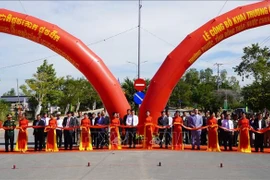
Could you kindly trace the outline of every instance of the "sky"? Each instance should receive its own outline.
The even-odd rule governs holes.
[[[0,1],[0,8],[3,8],[27,14],[57,25],[79,39],[86,44],[93,44],[88,47],[99,56],[104,61],[115,77],[121,81],[126,77],[134,79],[137,75],[138,28],[134,28],[138,25],[138,1]],[[238,6],[249,4],[257,1],[143,1],[141,11],[141,63],[141,77],[151,79],[169,53],[189,34],[211,19],[235,8]],[[36,68],[41,65],[44,59],[53,64],[59,77],[70,75],[75,78],[84,76],[66,60],[49,49],[26,39],[2,33],[0,33],[0,95],[17,86],[17,78],[20,86],[36,72]],[[258,43],[264,46],[269,46],[269,26],[265,26],[254,29],[245,31],[221,42],[200,57],[190,68],[204,69],[210,67],[216,75],[217,69],[214,63],[222,63],[220,70],[226,69],[229,76],[238,76],[234,72],[232,68],[240,63],[244,47],[249,46],[253,43]],[[243,82],[241,77],[236,78],[240,81],[241,86],[251,83],[252,79],[245,79]],[[34,62],[22,65],[17,64],[34,61]],[[133,29],[119,35],[116,35],[129,29]],[[94,43],[105,39],[107,40],[99,43]]]

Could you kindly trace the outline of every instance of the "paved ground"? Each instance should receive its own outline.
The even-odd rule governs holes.
[[[24,154],[16,153],[10,153],[0,152],[0,179],[91,179],[109,180],[149,179],[160,179],[164,180],[185,179],[263,179],[269,179],[270,158],[269,153],[258,153],[247,154],[235,152],[225,152],[217,153],[205,152],[205,150],[197,151],[186,150],[184,151],[160,150],[145,151],[138,149],[134,150],[111,151],[105,150],[87,152],[71,151],[61,151],[56,153],[40,152],[35,152],[31,151]],[[0,148],[2,152],[4,147],[3,131],[0,131]],[[33,138],[31,130],[29,128],[29,142],[33,142]],[[12,169],[14,164],[17,169]],[[219,167],[222,162],[223,168]],[[157,165],[161,162],[161,166]],[[90,167],[87,166],[90,162]]]
[[[111,151],[89,152],[70,152],[23,154],[0,154],[0,179],[96,179],[100,179],[104,180],[109,179],[125,180],[132,179],[162,179],[166,180],[177,179],[263,179],[269,179],[269,170],[270,166],[269,161],[270,159],[269,154],[245,154],[233,152],[229,153],[214,153],[198,151],[185,151],[179,152],[162,150],[146,151],[137,150],[127,151]],[[16,169],[12,169],[13,165],[16,165]],[[219,167],[222,162],[223,168]],[[89,161],[90,167],[87,166]],[[161,166],[157,165],[161,162]]]

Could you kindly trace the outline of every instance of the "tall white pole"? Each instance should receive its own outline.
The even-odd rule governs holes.
[[[141,29],[141,10],[142,6],[141,1],[143,0],[139,0],[139,9],[138,24],[138,78],[140,78],[140,52],[141,54],[140,50],[141,40],[140,41],[141,36],[140,38],[141,32],[140,33]]]
[[[17,90],[18,102],[20,105],[20,98],[19,91],[18,78],[17,79]]]

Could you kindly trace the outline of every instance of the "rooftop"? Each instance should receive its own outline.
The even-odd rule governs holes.
[[[30,97],[28,96],[2,96],[1,95],[0,100],[4,100],[3,101],[12,103],[20,101],[21,102],[25,102],[23,101],[27,102],[28,102],[28,101]]]

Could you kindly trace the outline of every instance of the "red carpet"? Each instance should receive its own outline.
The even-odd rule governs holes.
[[[35,152],[33,148],[29,148],[29,150],[28,151],[24,153],[18,152],[5,152],[4,148],[0,149],[0,154],[34,154],[39,153],[37,154],[44,153],[53,153],[76,152],[90,152],[88,153],[95,152],[114,151],[127,151],[125,150],[134,151],[156,151],[174,151],[170,149],[170,145],[168,149],[163,148],[159,148],[159,146],[155,146],[153,150],[147,150],[142,148],[142,145],[135,146],[137,147],[135,148],[129,148],[129,147],[124,145],[122,150],[107,150],[109,149],[105,147],[102,149],[95,149],[95,147],[93,151],[79,151],[78,147],[73,147],[73,150],[65,150],[62,148],[60,148],[59,152],[45,152],[45,150],[38,152],[40,151]],[[198,151],[202,152],[206,152],[207,147],[202,145],[200,150],[193,150],[191,149],[191,145],[185,145],[185,150],[183,151],[194,151],[194,152]],[[225,148],[221,147],[221,153],[242,153],[237,151],[237,147],[233,147],[233,151],[224,151],[224,149]],[[255,152],[255,150],[256,149],[252,148],[252,153],[255,154],[263,154],[270,153],[270,148],[265,148],[263,153],[259,152]]]

